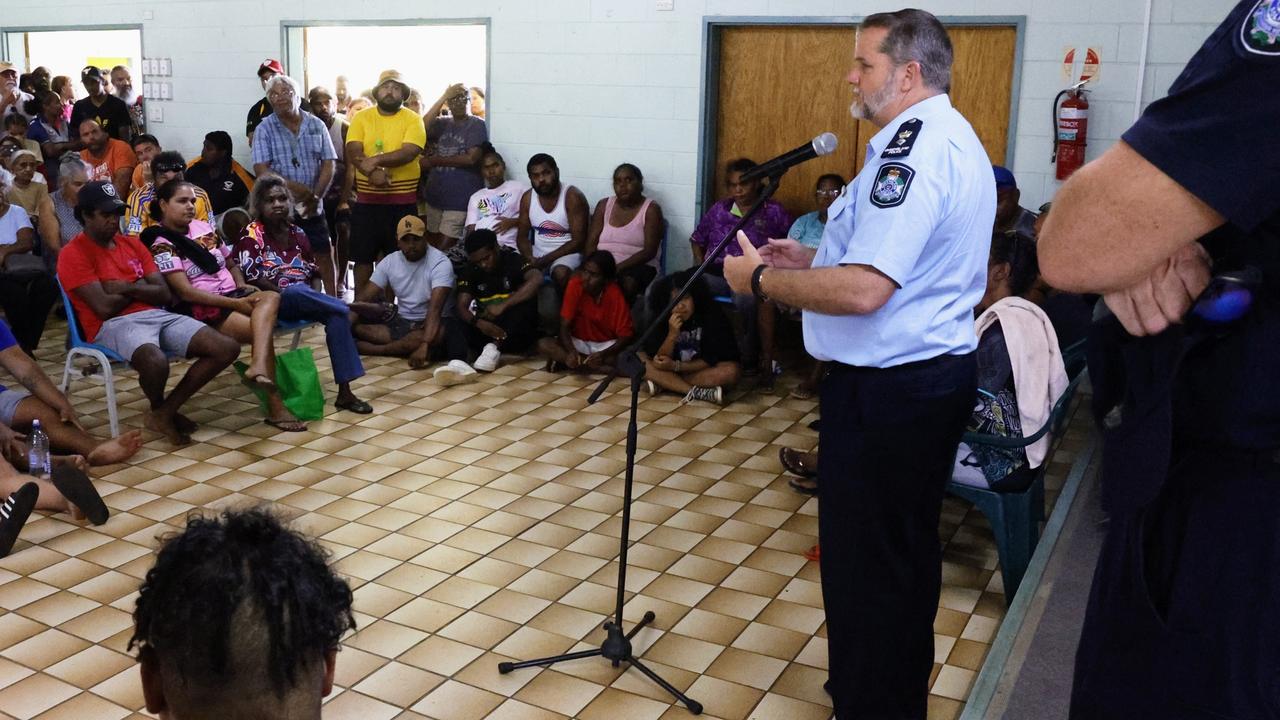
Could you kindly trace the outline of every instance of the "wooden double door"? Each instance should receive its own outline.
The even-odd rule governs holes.
[[[795,216],[814,210],[815,180],[824,173],[836,173],[848,180],[861,168],[866,144],[877,130],[869,122],[852,120],[848,109],[853,96],[846,80],[853,54],[855,27],[851,25],[720,26],[712,51],[718,54],[715,94],[714,173],[705,173],[704,204],[725,194],[724,164],[730,160],[745,156],[760,163],[826,131],[835,132],[839,141],[836,152],[790,169],[775,197]],[[953,103],[974,127],[994,164],[1004,164],[1009,132],[1017,38],[1015,25],[955,25],[947,27],[954,49],[951,96]]]

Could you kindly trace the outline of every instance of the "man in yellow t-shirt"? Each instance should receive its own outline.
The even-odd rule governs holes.
[[[352,206],[350,256],[355,265],[355,288],[363,287],[370,277],[376,260],[397,250],[396,225],[403,216],[417,214],[416,195],[421,171],[417,159],[426,143],[425,126],[420,116],[403,106],[411,90],[397,70],[383,71],[373,92],[377,105],[360,111],[351,118],[345,150],[348,167],[355,170],[356,203]]]

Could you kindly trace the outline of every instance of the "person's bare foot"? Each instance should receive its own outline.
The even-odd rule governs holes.
[[[174,413],[174,425],[183,435],[189,435],[195,432],[199,427],[197,423],[184,415],[180,413]]]
[[[191,437],[179,428],[179,416],[175,417],[166,416],[153,411],[146,415],[144,424],[148,429],[161,433],[172,445],[185,446],[192,442]]]
[[[84,455],[74,454],[72,455],[52,455],[50,458],[50,463],[52,467],[67,466],[74,467],[82,472],[87,473],[91,464]]]
[[[89,453],[87,457],[89,465],[96,466],[113,464],[122,462],[133,456],[141,447],[143,443],[142,432],[135,430],[124,433],[120,436],[102,442]]]
[[[244,374],[244,381],[248,384],[259,389],[266,390],[270,390],[275,388],[275,384],[270,378],[266,367],[253,364],[248,367]]]

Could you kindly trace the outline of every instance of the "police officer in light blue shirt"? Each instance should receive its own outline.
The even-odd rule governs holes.
[[[925,718],[933,651],[932,626],[940,594],[941,556],[937,529],[944,489],[976,395],[974,309],[983,294],[996,205],[995,185],[989,158],[968,122],[951,105],[948,96],[952,50],[946,31],[934,16],[918,9],[871,15],[860,25],[849,82],[856,88],[851,113],[882,128],[869,142],[865,167],[828,210],[828,221],[817,254],[792,240],[773,240],[758,252],[740,237],[744,256],[725,259],[725,278],[734,289],[804,310],[805,347],[814,357],[832,362],[821,391],[819,540],[828,636],[830,682],[836,718]]]

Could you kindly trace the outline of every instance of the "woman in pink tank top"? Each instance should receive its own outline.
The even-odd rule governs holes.
[[[600,200],[595,208],[583,256],[598,250],[610,251],[617,264],[617,278],[629,303],[641,294],[657,274],[665,222],[659,204],[643,195],[643,176],[640,169],[628,162],[616,167],[613,176],[614,196]]]

